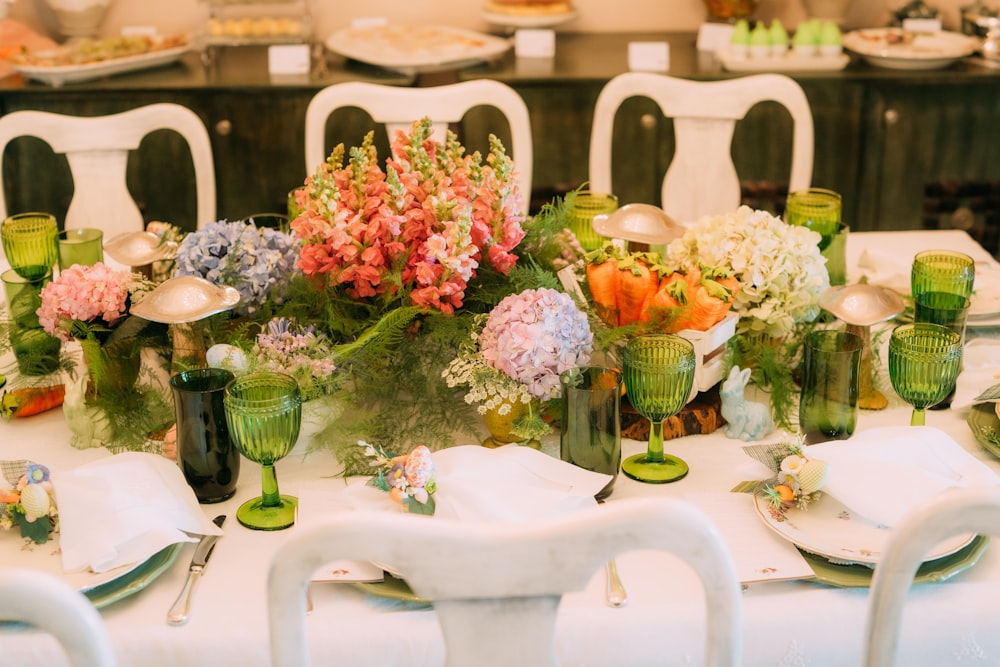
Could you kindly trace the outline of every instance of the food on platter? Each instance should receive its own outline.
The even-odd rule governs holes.
[[[11,58],[15,64],[36,67],[57,67],[83,65],[104,62],[181,47],[187,45],[188,39],[184,34],[165,37],[135,36],[124,36],[95,40],[83,40],[55,49],[19,54]]]
[[[11,19],[1,19],[0,24],[0,79],[16,71],[10,66],[10,60],[27,53],[55,48],[57,44],[47,37],[41,35],[22,23]]]
[[[563,0],[489,0],[486,5],[486,11],[497,14],[530,15],[552,15],[565,14],[573,11],[570,2]]]
[[[302,21],[288,17],[261,17],[257,18],[227,19],[223,20],[215,18],[209,19],[208,25],[209,35],[216,37],[264,37],[287,36],[298,36],[302,34]]]

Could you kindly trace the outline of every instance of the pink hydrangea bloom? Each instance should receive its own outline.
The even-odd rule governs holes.
[[[98,263],[90,267],[74,265],[59,272],[57,278],[45,286],[41,293],[41,306],[37,312],[41,326],[50,334],[67,341],[71,338],[69,327],[73,319],[86,323],[97,323],[112,327],[127,313],[127,300],[129,296],[129,288],[133,281],[131,273],[123,270],[116,270],[102,263]]]

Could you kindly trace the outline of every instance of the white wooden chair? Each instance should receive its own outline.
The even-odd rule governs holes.
[[[557,609],[564,592],[583,590],[594,573],[619,552],[642,549],[658,549],[681,556],[701,578],[706,593],[707,619],[706,664],[720,667],[740,664],[742,647],[741,592],[733,562],[713,523],[698,507],[672,498],[621,500],[569,516],[520,525],[471,524],[401,513],[373,512],[348,513],[292,537],[274,556],[268,577],[269,619],[273,664],[279,667],[302,667],[310,664],[305,627],[306,595],[312,574],[325,563],[340,558],[381,562],[399,571],[416,594],[431,601],[443,630],[447,666],[526,667],[555,665],[554,633]]]
[[[443,141],[449,123],[458,123],[468,111],[477,106],[492,106],[501,111],[509,122],[512,145],[505,147],[514,162],[525,215],[530,203],[533,161],[531,126],[527,107],[520,95],[513,89],[498,81],[482,79],[434,87],[411,88],[356,82],[350,82],[331,85],[318,92],[311,100],[306,111],[305,140],[306,174],[312,174],[330,155],[325,143],[325,131],[328,118],[337,108],[356,107],[368,113],[376,123],[384,124],[391,140],[396,130],[408,131],[414,121],[428,116],[434,123],[434,140]]]
[[[779,102],[788,109],[794,125],[789,191],[805,189],[811,185],[814,149],[813,119],[808,101],[800,86],[789,77],[779,74],[762,74],[727,80],[706,82],[682,79],[654,73],[630,72],[613,77],[601,91],[596,102],[591,135],[589,166],[590,190],[600,192],[613,192],[612,165],[612,139],[616,112],[624,101],[632,97],[647,97],[656,102],[665,116],[673,118],[675,137],[675,153],[665,174],[661,192],[661,205],[673,219],[688,225],[704,216],[735,210],[741,202],[740,182],[732,158],[731,145],[736,121],[742,119],[755,104],[765,101]]]
[[[102,618],[96,609],[85,596],[57,577],[42,571],[23,568],[0,568],[0,619],[25,623],[40,631],[52,635],[63,647],[73,667],[112,667],[117,664],[114,651]],[[0,628],[0,633],[7,631]]]
[[[145,135],[163,129],[175,131],[187,141],[193,160],[197,201],[197,227],[216,219],[216,191],[213,153],[208,133],[201,119],[187,107],[170,103],[157,103],[111,115],[84,117],[29,110],[17,111],[0,117],[0,158],[9,141],[22,136],[34,136],[48,143],[54,152],[66,155],[73,179],[74,191],[64,222],[65,229],[96,227],[103,230],[105,240],[124,232],[141,231],[146,227],[139,209],[128,190],[126,182],[126,167],[130,151],[137,149]],[[7,216],[6,199],[0,187],[0,218]],[[0,159],[0,186],[3,181],[3,167]]]
[[[895,664],[905,599],[918,569],[929,551],[943,540],[956,535],[970,533],[1000,535],[1000,488],[970,489],[952,490],[913,510],[893,529],[888,546],[875,570],[870,593],[864,636],[864,666],[869,667],[890,667]]]

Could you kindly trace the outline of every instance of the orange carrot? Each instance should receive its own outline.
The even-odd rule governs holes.
[[[590,263],[586,268],[588,283],[595,305],[607,312],[615,312],[618,308],[617,298],[619,287],[619,273],[616,258],[610,257],[602,261]]]
[[[65,384],[44,387],[25,387],[6,392],[0,400],[0,413],[7,418],[17,418],[30,416],[61,406],[64,400],[65,392]]]
[[[647,263],[640,258],[631,257],[619,263],[620,282],[618,303],[619,313],[619,325],[623,326],[639,322],[644,304],[648,296],[656,292],[659,282],[658,274],[652,271]]]

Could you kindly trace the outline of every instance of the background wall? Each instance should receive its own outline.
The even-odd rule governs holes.
[[[432,22],[485,31],[491,28],[479,15],[486,0],[368,0],[352,3],[341,0],[307,0],[311,7],[317,36],[323,37],[361,17],[390,17],[397,22],[422,23]],[[702,0],[572,0],[578,17],[557,29],[568,32],[677,31],[694,31],[707,15]],[[208,14],[208,3],[204,0],[113,0],[101,30],[102,35],[117,35],[123,25],[153,25],[162,33],[196,32],[204,28]],[[881,26],[888,23],[891,11],[905,4],[905,0],[853,0],[844,28]],[[767,21],[779,17],[790,29],[807,16],[800,0],[760,0],[756,17]],[[19,20],[44,33],[51,33],[47,10],[41,0],[13,0],[9,7],[9,17]],[[930,4],[940,10],[946,29],[958,29],[960,10],[970,0],[931,0]]]

